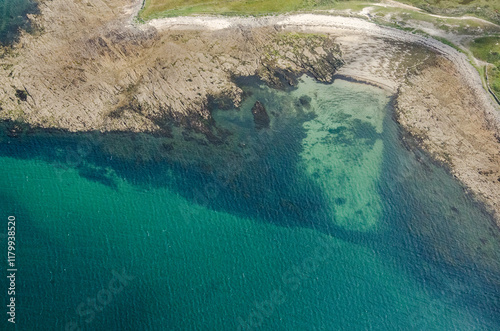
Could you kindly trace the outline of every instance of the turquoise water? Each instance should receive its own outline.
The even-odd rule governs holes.
[[[172,128],[173,138],[133,134],[70,134],[62,132],[38,132],[7,122],[0,143],[0,209],[5,220],[10,215],[17,217],[17,330],[340,330],[496,330],[500,328],[500,235],[491,218],[450,175],[411,145],[392,120],[389,95],[375,87],[339,80],[327,86],[305,78],[295,91],[276,91],[250,81],[244,87],[247,97],[240,110],[214,111],[218,137],[225,137],[211,145],[203,135]],[[271,116],[270,129],[255,130],[250,109],[260,99]]]
[[[38,12],[36,1],[30,0],[0,0],[0,44],[7,44],[17,39],[19,29],[24,29],[29,31],[31,27],[27,18],[26,14],[33,14]]]

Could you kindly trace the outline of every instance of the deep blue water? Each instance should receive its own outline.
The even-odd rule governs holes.
[[[126,133],[102,133],[72,134],[58,131],[42,132],[19,126],[13,135],[13,123],[5,123],[0,142],[0,217],[16,216],[17,222],[18,303],[16,328],[22,330],[141,330],[500,330],[500,235],[491,217],[442,166],[436,165],[402,133],[392,119],[389,95],[377,88],[340,80],[325,86],[305,77],[297,89],[290,92],[276,91],[255,83],[244,87],[248,96],[240,110],[214,111],[218,133],[225,132],[222,144],[210,144],[203,135],[172,128],[173,138]],[[268,129],[256,130],[250,110],[256,100],[263,102],[272,120]],[[305,95],[311,98],[307,103],[298,101]],[[7,246],[3,235],[1,247]]]

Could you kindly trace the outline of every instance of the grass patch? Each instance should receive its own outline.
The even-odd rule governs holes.
[[[341,10],[345,10],[360,11],[364,8],[369,6],[373,4],[373,2],[380,2],[375,0],[373,1],[353,1],[347,0],[349,1],[337,1],[330,5],[326,5],[320,6],[312,9],[320,9],[328,10],[326,9]]]
[[[477,59],[490,63],[493,66],[488,66],[487,71],[489,84],[491,88],[495,94],[500,100],[500,36],[490,36],[488,37],[481,37],[474,40],[469,46],[469,48]]]
[[[486,70],[488,70],[488,75],[489,83],[490,87],[498,98],[500,99],[500,68],[497,66],[493,67],[490,67]]]
[[[434,14],[449,16],[462,16],[467,14],[477,16],[496,23],[500,25],[500,1],[496,0],[400,0],[400,2],[412,5]]]
[[[469,46],[470,49],[473,53],[475,57],[483,61],[491,63],[491,64],[500,65],[500,36],[493,36],[489,37],[481,37],[474,40]]]
[[[380,0],[368,0],[364,1],[352,0],[255,0],[146,0],[145,5],[139,14],[140,19],[147,20],[156,18],[176,16],[183,16],[197,14],[251,15],[277,14],[297,11],[330,9],[359,11],[375,2],[380,2]],[[400,2],[412,5],[430,13],[449,16],[456,16],[471,15],[481,17],[490,21],[500,24],[500,1],[486,0],[400,0]],[[418,13],[411,13],[411,18],[426,21],[432,19]],[[404,11],[399,8],[384,8],[389,12]],[[376,11],[384,12],[383,6]],[[469,25],[475,22],[468,22]]]
[[[182,16],[197,14],[213,14],[236,15],[255,15],[274,14],[307,10],[330,9],[361,9],[369,3],[374,1],[367,1],[363,2],[357,1],[323,0],[283,0],[279,1],[273,0],[223,0],[219,1],[207,0],[146,0],[145,6],[139,14],[140,18],[146,20],[163,17]]]
[[[444,44],[449,46],[462,53],[465,53],[462,49],[452,42],[445,38],[437,36],[433,36],[431,37],[439,41]]]
[[[425,22],[433,24],[436,27],[442,30],[450,33],[465,34],[482,34],[486,31],[493,32],[500,32],[500,29],[483,22],[472,19],[460,19],[451,17],[445,18],[440,18],[432,16],[425,12],[420,12],[409,9],[390,7],[377,7],[372,10],[372,14],[376,17],[385,19],[390,16],[392,20],[397,20],[403,23],[411,23],[412,21],[419,22]]]

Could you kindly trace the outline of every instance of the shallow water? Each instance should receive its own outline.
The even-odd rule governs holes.
[[[8,44],[16,40],[19,34],[19,29],[30,30],[30,25],[26,15],[29,14],[37,13],[38,11],[36,2],[32,0],[0,0],[0,44]]]
[[[5,220],[9,214],[17,217],[18,305],[17,326],[19,330],[65,330],[77,325],[83,330],[340,330],[492,330],[500,328],[500,238],[491,218],[446,171],[431,163],[422,152],[402,146],[402,134],[392,119],[389,95],[375,87],[338,80],[332,85],[322,85],[305,77],[297,89],[290,92],[272,90],[254,82],[243,87],[248,96],[240,110],[213,112],[218,126],[231,132],[224,144],[204,154],[209,146],[172,139],[168,149],[157,149],[166,141],[145,135],[111,134],[24,133],[13,137],[3,134],[0,144],[0,209]],[[257,99],[264,104],[271,118],[270,129],[255,130],[250,110]],[[129,274],[115,293],[105,291],[116,277],[113,271]]]

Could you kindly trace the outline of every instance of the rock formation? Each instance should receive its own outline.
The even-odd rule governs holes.
[[[285,32],[273,27],[251,28],[236,28],[214,31],[160,31],[150,26],[136,26],[128,22],[132,14],[132,8],[123,7],[124,0],[98,2],[53,0],[40,2],[41,14],[31,18],[41,34],[37,35],[24,34],[13,50],[4,53],[0,60],[0,119],[23,121],[40,128],[59,128],[71,131],[125,131],[165,133],[173,125],[208,133],[211,120],[210,100],[226,100],[226,106],[240,106],[242,91],[234,82],[233,77],[258,75],[272,86],[295,85],[297,77],[305,73],[325,82],[330,82],[334,73],[342,64],[340,50],[333,37]]]
[[[261,102],[257,100],[251,110],[253,115],[254,119],[255,126],[257,129],[268,128],[270,123],[270,119],[268,114],[265,108]]]

